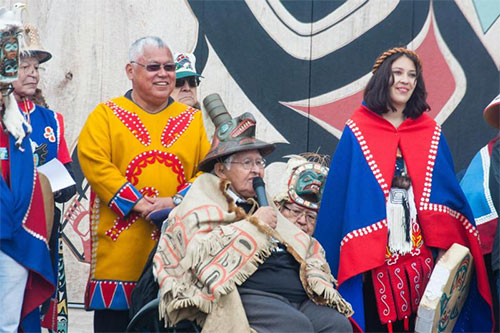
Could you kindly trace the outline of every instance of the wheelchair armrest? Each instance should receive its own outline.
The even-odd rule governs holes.
[[[149,302],[145,305],[137,312],[129,323],[127,327],[127,332],[135,332],[134,328],[141,319],[143,315],[149,312],[154,311],[158,312],[159,301],[159,297],[156,298]]]

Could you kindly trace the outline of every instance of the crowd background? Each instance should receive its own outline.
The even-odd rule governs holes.
[[[124,74],[128,46],[137,38],[147,35],[157,35],[166,41],[174,52],[194,52],[197,60],[197,71],[205,77],[198,91],[201,98],[213,92],[219,93],[233,116],[250,111],[258,121],[257,138],[279,144],[267,170],[269,183],[282,162],[276,159],[289,153],[320,150],[323,154],[332,154],[337,144],[344,123],[361,100],[362,90],[368,81],[373,60],[383,51],[395,45],[402,45],[415,50],[421,55],[432,115],[442,126],[454,159],[456,172],[465,169],[476,152],[496,135],[496,130],[488,126],[482,118],[482,110],[499,92],[500,47],[494,38],[500,36],[500,6],[496,0],[428,1],[372,1],[368,2],[318,1],[172,1],[67,1],[29,0],[23,21],[38,26],[42,45],[53,54],[53,59],[46,64],[40,86],[51,108],[65,116],[65,136],[72,153],[76,145],[79,133],[88,115],[98,103],[123,93],[130,85]],[[87,280],[89,245],[88,184],[79,172],[77,154],[73,154],[78,191],[76,196],[62,207],[65,216],[63,234],[69,299],[70,303],[82,303],[84,286]],[[0,6],[11,8],[16,1],[0,1]],[[213,126],[207,117],[205,123],[208,133],[213,133]]]

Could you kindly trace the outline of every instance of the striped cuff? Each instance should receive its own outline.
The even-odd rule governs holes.
[[[136,189],[135,189],[131,183],[127,182],[120,189],[111,200],[107,206],[112,210],[121,218],[127,216],[132,209],[135,204],[142,196],[140,192]]]

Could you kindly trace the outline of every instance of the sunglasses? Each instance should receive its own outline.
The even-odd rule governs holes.
[[[171,62],[173,63],[155,64],[156,63],[146,65],[133,61],[129,62],[143,67],[149,72],[156,72],[160,70],[163,66],[164,71],[171,72],[175,71],[175,67],[176,67],[175,63]]]
[[[184,86],[186,81],[190,87],[193,88],[198,86],[200,81],[198,77],[191,76],[191,77],[184,78],[178,79],[176,81],[176,87],[179,88]]]

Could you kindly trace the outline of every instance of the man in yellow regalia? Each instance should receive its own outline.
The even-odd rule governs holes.
[[[85,305],[88,310],[94,310],[94,330],[99,332],[110,331],[124,331],[127,326],[130,296],[150,253],[158,240],[160,233],[157,227],[148,220],[149,214],[159,209],[172,208],[180,202],[196,175],[198,164],[205,156],[210,148],[200,111],[173,100],[170,96],[176,84],[175,64],[169,47],[158,37],[144,37],[134,42],[129,49],[129,61],[125,67],[127,77],[132,81],[132,88],[124,95],[99,104],[89,116],[79,138],[78,155],[81,168],[92,188],[91,207],[92,253],[90,275],[85,295]]]

